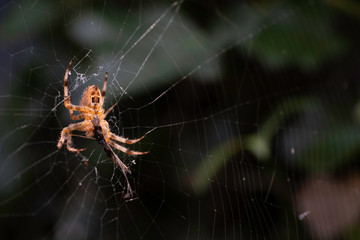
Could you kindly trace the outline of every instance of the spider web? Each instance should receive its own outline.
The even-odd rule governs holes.
[[[313,239],[356,238],[360,232],[357,226],[359,209],[358,190],[360,183],[356,161],[359,141],[358,66],[356,32],[359,26],[357,4],[352,7],[328,1],[321,3],[310,1],[299,3],[295,1],[252,2],[188,1],[64,1],[54,2],[34,0],[30,1],[13,1],[0,5],[0,66],[2,86],[0,90],[0,235],[7,239],[280,239]],[[133,156],[117,151],[118,156],[133,172],[127,176],[135,195],[131,198],[126,197],[126,180],[122,172],[94,140],[74,136],[74,147],[87,149],[78,155],[56,147],[62,129],[73,122],[64,106],[63,79],[69,60],[74,58],[69,77],[69,91],[72,103],[78,105],[83,90],[90,85],[102,86],[106,71],[109,75],[104,109],[118,103],[107,117],[112,133],[128,138],[146,137],[138,143],[125,146],[134,151],[151,151],[147,155]]]

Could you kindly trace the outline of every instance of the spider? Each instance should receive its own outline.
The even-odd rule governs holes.
[[[140,155],[149,153],[147,152],[139,152],[130,150],[123,146],[119,145],[116,141],[126,144],[133,144],[143,139],[146,135],[136,139],[129,139],[118,136],[111,132],[108,123],[105,119],[108,113],[115,107],[116,103],[112,106],[104,113],[103,105],[105,98],[108,73],[106,72],[103,88],[101,92],[98,86],[94,85],[87,87],[83,93],[79,106],[72,104],[68,92],[68,78],[70,67],[73,61],[71,60],[65,73],[64,80],[64,104],[67,109],[69,109],[70,117],[74,120],[85,119],[81,122],[73,123],[66,127],[61,132],[61,136],[56,146],[60,149],[67,140],[67,150],[78,153],[78,154],[87,148],[77,149],[72,146],[72,131],[80,131],[85,132],[85,137],[97,140],[98,143],[104,147],[104,151],[106,152],[108,157],[112,159],[122,170],[126,179],[126,173],[132,173],[129,169],[118,157],[114,152],[111,147],[113,147],[121,151],[130,155]],[[80,112],[80,115],[74,115],[74,111]]]

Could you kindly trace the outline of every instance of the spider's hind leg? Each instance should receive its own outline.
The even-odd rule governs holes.
[[[67,127],[62,130],[60,139],[59,140],[57,146],[60,149],[65,142],[66,140],[67,142],[67,149],[72,152],[75,152],[80,153],[80,152],[85,150],[86,148],[81,149],[77,149],[72,147],[72,143],[71,132],[75,130],[82,131],[84,131],[85,126],[83,122],[79,123],[77,123],[71,124]]]
[[[122,143],[129,144],[133,144],[138,142],[143,139],[146,135],[146,134],[143,136],[139,138],[135,139],[129,139],[118,136],[112,133],[110,133],[110,138],[111,138]],[[124,151],[118,148],[120,150],[124,152]]]
[[[109,143],[111,146],[127,154],[132,155],[143,155],[149,153],[149,151],[145,152],[140,152],[131,150],[124,147],[110,140]]]
[[[86,150],[86,148],[78,149],[72,147],[72,135],[70,134],[68,134],[67,139],[67,149],[68,151],[80,153],[82,151]]]

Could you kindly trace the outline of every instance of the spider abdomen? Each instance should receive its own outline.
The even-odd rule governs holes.
[[[99,145],[103,146],[104,150],[109,158],[113,157],[112,156],[112,152],[109,145],[108,144],[105,139],[103,133],[101,126],[95,124],[93,134],[94,132],[94,137],[97,141]]]

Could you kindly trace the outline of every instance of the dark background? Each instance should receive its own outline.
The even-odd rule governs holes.
[[[355,1],[275,1],[184,1],[175,3],[171,1],[16,1],[0,4],[0,233],[2,239],[275,239],[358,239],[360,235],[359,220],[360,205],[359,196],[360,179],[358,163],[360,138],[359,76],[360,72],[359,42],[360,4]],[[129,178],[135,193],[135,199],[124,199],[124,176],[94,141],[78,138],[73,142],[77,148],[87,147],[80,157],[56,146],[61,130],[72,122],[63,104],[63,78],[68,62],[74,58],[69,79],[69,88],[73,103],[78,104],[83,90],[90,84],[102,85],[106,71],[110,72],[105,109],[119,101],[108,120],[114,133],[134,139],[148,133],[145,139],[129,148],[150,153],[140,157],[131,157],[119,152],[119,157],[133,170]]]

